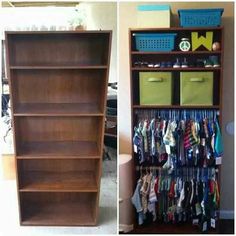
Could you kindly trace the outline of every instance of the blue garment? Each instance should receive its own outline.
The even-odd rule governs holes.
[[[143,224],[145,219],[145,215],[144,215],[142,206],[141,201],[140,191],[142,183],[141,180],[139,180],[136,187],[135,191],[131,199],[132,202],[134,206],[135,207],[138,214],[138,221],[139,225],[142,225]]]
[[[223,145],[221,133],[219,125],[217,121],[215,123],[216,127],[216,131],[215,144],[215,153],[216,157],[221,157],[223,154]]]
[[[145,161],[144,152],[144,142],[142,134],[140,133],[139,129],[135,128],[133,140],[133,144],[137,146],[138,156],[139,154],[139,160],[140,164],[144,162]]]

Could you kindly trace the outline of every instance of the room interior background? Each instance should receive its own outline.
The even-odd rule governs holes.
[[[228,123],[234,121],[234,2],[201,2],[199,5],[199,2],[155,2],[155,4],[169,4],[172,11],[172,26],[178,26],[178,20],[177,9],[193,8],[224,8],[222,23],[224,30],[224,67],[223,102],[223,127],[222,131],[224,146],[224,150],[223,163],[221,169],[221,217],[225,219],[233,219],[234,215],[234,136],[226,132],[226,127]],[[144,4],[152,4],[154,3],[140,2],[121,2],[119,8],[119,45],[123,45],[119,47],[119,107],[118,105],[119,113],[119,153],[122,154],[124,153],[131,154],[132,150],[131,123],[130,86],[129,55],[129,36],[128,34],[129,28],[137,28],[137,6]]]

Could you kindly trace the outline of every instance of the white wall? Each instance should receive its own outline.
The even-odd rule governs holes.
[[[109,79],[110,82],[116,82],[117,80],[117,4],[115,3],[82,3],[88,5],[90,8],[90,14],[88,17],[87,25],[87,29],[97,29],[108,30],[112,30],[112,36],[111,63]]]
[[[0,28],[2,33],[2,37],[4,36],[3,31],[6,30],[51,30],[65,30],[70,28],[69,22],[72,18],[76,16],[75,9],[74,7],[24,7],[12,8],[0,8]],[[113,30],[112,48],[111,59],[111,64],[109,77],[109,81],[117,81],[117,50],[116,52],[117,44],[117,16],[117,10],[115,2],[93,2],[87,3],[80,3],[78,8],[82,8],[86,10],[86,18],[87,30]]]

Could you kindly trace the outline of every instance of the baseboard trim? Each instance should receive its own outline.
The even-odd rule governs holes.
[[[220,210],[220,219],[234,219],[234,211],[232,210]]]
[[[133,224],[129,225],[123,224],[119,224],[119,232],[126,233],[127,233],[133,230],[134,228]]]

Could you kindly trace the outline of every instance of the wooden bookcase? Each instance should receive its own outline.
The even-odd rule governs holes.
[[[172,27],[174,28],[135,28],[129,30],[130,69],[131,106],[131,133],[133,137],[137,119],[136,113],[139,111],[146,111],[147,113],[156,109],[157,110],[164,109],[169,110],[173,109],[177,110],[188,109],[200,109],[219,110],[219,117],[220,125],[222,125],[222,103],[223,69],[223,48],[224,44],[223,37],[223,27],[186,28]],[[213,71],[213,105],[209,106],[200,106],[194,105],[182,106],[180,103],[180,72],[186,72]],[[172,72],[173,79],[172,100],[172,105],[140,105],[139,72],[165,72],[163,71]],[[163,52],[145,52],[136,50],[135,39],[134,33],[176,33],[177,35],[175,42],[175,47],[173,51]],[[169,61],[174,63],[178,57],[181,61],[185,57],[189,63],[197,59],[202,59],[207,58],[212,55],[217,55],[220,63],[220,67],[213,67],[209,68],[201,67],[175,68],[171,67],[169,68],[165,67],[161,68],[150,68],[146,66],[135,66],[135,62],[142,61],[152,63],[156,62]],[[213,42],[220,42],[221,48],[217,51],[207,51],[206,49],[200,48],[195,51],[180,51],[176,42],[180,42],[181,38],[191,38],[191,31],[197,32],[201,35],[205,35],[207,31],[213,31]],[[138,232],[143,234],[148,233],[165,233],[169,234],[178,233],[200,233],[199,228],[183,223],[181,225],[175,224],[167,224],[160,222],[156,222],[144,227],[136,224],[134,232]],[[218,183],[220,182],[220,165],[217,169]],[[214,233],[219,230],[219,224],[217,224],[217,230],[210,230],[209,233]],[[134,160],[137,159],[133,148],[132,153]],[[135,175],[137,180],[137,173],[134,168]]]
[[[103,144],[106,98],[109,68],[111,41],[111,31],[71,31],[43,32],[6,32],[6,46],[8,74],[10,86],[14,133],[15,153],[17,168],[17,179],[20,219],[21,225],[62,225],[66,226],[81,225],[96,225],[98,212]]]

